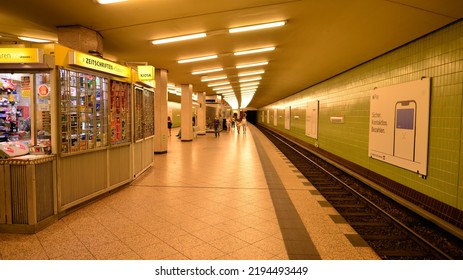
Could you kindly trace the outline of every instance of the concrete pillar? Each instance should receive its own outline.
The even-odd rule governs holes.
[[[205,135],[206,133],[206,94],[204,93],[198,93],[198,101],[199,105],[198,114],[198,134],[201,135]]]
[[[168,107],[168,101],[167,82],[168,84],[167,70],[163,69],[155,69],[155,79],[156,83],[154,103],[154,122],[155,126],[154,145],[154,153],[157,154],[167,153],[167,147],[168,129],[167,125]]]
[[[193,107],[192,98],[192,92],[193,92],[191,84],[182,84],[181,87],[181,125],[181,141],[192,141],[193,139],[192,113],[192,105]]]

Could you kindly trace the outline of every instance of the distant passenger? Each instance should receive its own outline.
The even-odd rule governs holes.
[[[170,116],[169,115],[167,119],[167,123],[169,134],[170,137],[171,135],[172,121]]]
[[[237,133],[240,134],[241,120],[239,119],[237,119],[236,124]]]
[[[220,122],[218,118],[219,117],[215,117],[213,125],[214,125],[214,127],[215,137],[219,137],[220,135],[219,130]]]
[[[241,127],[242,125],[243,130],[243,134],[246,134],[247,121],[246,118],[243,118],[240,123]]]
[[[231,118],[229,117],[227,118],[226,119],[226,124],[227,132],[230,132],[231,130]]]

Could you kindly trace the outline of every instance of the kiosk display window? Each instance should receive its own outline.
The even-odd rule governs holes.
[[[150,90],[145,89],[144,92],[143,96],[144,100],[144,113],[143,111],[144,117],[144,138],[149,137],[154,135],[154,92]]]
[[[130,127],[130,100],[129,96],[130,88],[130,84],[125,83],[111,80],[111,87],[110,96],[110,102],[111,144],[120,144],[130,142],[131,138]]]
[[[29,153],[29,149],[33,146],[42,147],[41,151],[50,151],[51,143],[50,91],[50,73],[0,73],[0,140],[2,153],[2,157],[13,157]]]
[[[97,148],[108,146],[107,134],[108,130],[108,114],[107,105],[109,86],[109,79],[85,73],[73,71],[61,68],[59,71],[60,79],[61,130],[61,153],[68,153],[89,150]]]
[[[137,141],[154,135],[154,91],[137,87],[135,89],[135,101],[134,124],[134,129],[135,141]]]

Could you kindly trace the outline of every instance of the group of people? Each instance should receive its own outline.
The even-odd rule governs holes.
[[[247,121],[245,117],[244,116],[240,118],[236,118],[236,116],[233,116],[226,119],[226,123],[227,131],[229,132],[236,129],[237,133],[240,134],[240,131],[242,127],[243,133],[244,134],[246,134]]]
[[[240,134],[241,126],[242,128],[243,134],[246,134],[247,122],[245,113],[240,114],[239,118],[236,112],[233,116],[226,118],[225,122],[227,130],[227,132],[230,132],[236,128],[237,133]],[[220,127],[221,123],[218,117],[215,117],[213,124],[215,137],[219,137],[220,135]],[[168,126],[169,136],[171,136],[172,120],[170,116],[168,116],[167,124]],[[179,139],[181,136],[181,130],[179,130],[179,132],[177,136]],[[195,120],[193,118],[193,126]]]

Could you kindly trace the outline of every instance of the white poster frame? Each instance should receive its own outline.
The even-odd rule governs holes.
[[[429,130],[430,96],[430,87],[431,83],[430,78],[424,78],[420,80],[375,89],[371,92],[370,101],[369,142],[368,156],[374,159],[382,161],[417,173],[424,176],[427,175],[428,146]]]
[[[319,102],[320,101],[316,100],[307,103],[306,112],[306,127],[305,132],[306,136],[316,139],[318,139],[318,126]]]

